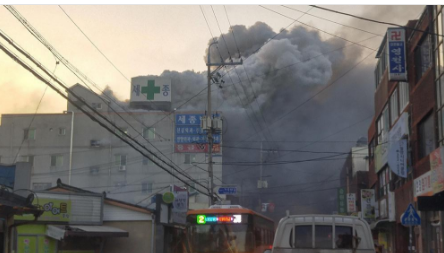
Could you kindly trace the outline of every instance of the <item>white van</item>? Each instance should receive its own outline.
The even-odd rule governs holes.
[[[363,219],[351,216],[327,215],[291,215],[281,219],[277,228],[273,245],[272,253],[375,253],[373,240],[370,228],[367,222]]]

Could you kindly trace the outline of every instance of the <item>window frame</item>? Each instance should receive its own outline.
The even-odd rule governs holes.
[[[24,130],[24,140],[35,140],[36,138],[36,129],[34,128],[27,128],[25,129]],[[32,136],[32,138],[30,138],[30,134],[33,133]]]
[[[115,154],[114,157],[114,165],[117,166],[127,166],[128,160],[128,158],[126,154]],[[124,157],[125,157],[125,159],[121,159]],[[119,157],[119,159],[116,158]],[[123,163],[124,160],[124,165]]]
[[[58,130],[59,130],[58,133],[59,136],[65,136],[66,134],[66,128],[64,127],[59,127]]]
[[[417,126],[418,138],[418,160],[420,160],[425,157],[429,155],[432,151],[436,149],[436,145],[435,126],[435,121],[434,114],[430,113],[423,118]],[[428,134],[426,133],[431,133],[433,137],[432,141],[433,145],[431,149],[427,150],[428,146],[427,144],[427,140],[422,139],[424,138],[423,134]],[[425,124],[430,124],[426,127]],[[425,127],[424,129],[421,127]]]
[[[141,192],[144,193],[148,194],[153,192],[153,182],[142,182],[141,185]]]
[[[196,161],[196,154],[187,153],[186,155],[185,153],[184,160],[184,164],[191,165]]]
[[[53,168],[58,168],[63,166],[64,164],[64,156],[61,154],[53,154],[55,155],[51,155],[50,160],[50,166]]]
[[[146,127],[144,128],[143,129],[142,136],[144,139],[151,140],[155,140],[156,138],[156,128],[154,127]],[[152,133],[152,137],[151,135]]]

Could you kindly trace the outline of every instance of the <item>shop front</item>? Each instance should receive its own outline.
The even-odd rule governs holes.
[[[36,221],[32,216],[23,215],[14,217],[14,225],[13,236],[11,239],[11,252],[24,253],[35,253],[39,252],[52,253],[88,253],[103,252],[104,247],[107,239],[115,237],[128,237],[128,232],[117,228],[102,225],[103,207],[103,195],[99,194],[73,193],[66,194],[62,193],[44,192],[38,192],[34,200],[36,205],[41,206],[44,212]]]

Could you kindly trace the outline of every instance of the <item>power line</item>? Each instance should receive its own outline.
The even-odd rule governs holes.
[[[63,97],[70,102],[89,117],[111,133],[116,136],[124,142],[131,146],[133,149],[137,151],[144,156],[148,158],[146,154],[131,143],[124,137],[117,134],[109,127],[77,104],[73,103],[74,101],[54,86],[42,76],[31,67],[24,62],[16,55],[9,50],[0,42],[0,48],[10,57],[16,61],[24,68],[33,74],[37,78],[52,88]],[[54,77],[44,69],[42,64],[35,61],[30,55],[16,47],[14,47],[18,50],[46,73],[49,76],[53,78],[59,85],[64,86],[58,79]],[[173,173],[156,161],[152,161],[157,165],[169,174],[183,182],[189,185],[184,180]],[[90,106],[81,99],[76,94],[70,93],[77,99],[82,102],[91,110],[97,114],[97,111]],[[202,191],[201,193],[210,197],[214,197]],[[170,165],[169,166],[178,172],[182,175],[185,176]],[[111,122],[107,122],[110,124],[115,127],[115,125]],[[140,146],[142,146],[137,141],[133,140],[135,142]],[[167,165],[169,164],[156,157]],[[66,91],[70,92],[70,90],[65,87]],[[208,189],[206,187],[202,185],[204,189]],[[131,139],[131,137],[127,135],[127,137]],[[197,181],[196,183],[200,185]],[[150,152],[149,150],[146,151]]]
[[[95,93],[78,75],[79,73],[86,81],[87,79],[91,83],[97,88],[94,82],[87,78],[87,76],[81,72],[71,64],[50,45],[43,36],[41,36],[38,32],[14,7],[6,5],[5,7],[20,21],[31,34],[43,44],[72,72],[90,88],[91,92],[98,97],[103,100],[103,98]],[[89,109],[95,111],[96,114],[112,125],[117,129],[123,132],[120,128],[116,126],[108,119],[104,116],[96,112],[92,107],[85,103]],[[116,114],[137,132],[141,135],[134,127],[119,114]],[[145,146],[140,144],[139,142],[135,141],[138,145],[150,153],[153,151],[148,150]],[[77,95],[66,87],[64,87],[68,93],[70,93],[78,99]],[[149,144],[162,154],[158,148],[150,142],[144,138]],[[164,155],[172,164],[178,167],[171,159]],[[188,178],[188,175],[185,175],[177,170],[176,168],[172,168],[176,171]],[[166,164],[161,158],[156,156],[158,159]],[[10,41],[8,42],[15,47],[15,44]],[[20,48],[15,48],[20,51],[25,51]],[[125,133],[126,136],[132,139],[129,135]],[[102,92],[106,96],[110,99],[114,100],[108,96]],[[113,111],[117,113],[112,107],[110,107]],[[40,68],[43,67],[40,65],[36,65]],[[138,122],[145,126],[142,122]],[[118,106],[118,103],[114,101]],[[63,86],[65,85],[58,83]],[[50,76],[47,72],[46,74]],[[122,108],[124,111],[126,109]],[[136,122],[138,120],[135,118]],[[128,115],[132,116],[131,114]]]
[[[214,11],[213,6],[210,6],[215,17],[217,25],[221,34],[223,40],[227,51],[229,56],[229,58],[232,62],[232,59],[231,54],[228,48],[228,45],[225,39],[225,36],[224,36],[220,27],[220,25],[218,21],[217,17]]]
[[[409,27],[401,25],[394,23],[382,21],[377,20],[363,17],[342,12],[315,5],[309,5],[315,8],[320,9],[326,11],[335,13],[352,17],[358,19],[364,20],[370,22],[377,23],[385,25],[389,25],[398,27],[408,29],[415,31],[421,32],[437,36],[444,37],[444,35],[442,35],[427,31],[419,29]]]
[[[361,47],[374,51],[378,51],[377,50],[366,46],[349,40],[342,37],[328,32],[313,26],[307,24],[300,21],[296,20],[293,18],[285,15],[281,13],[263,6],[262,5],[258,5],[261,7],[277,14],[292,20],[294,20],[299,23],[306,26],[314,29],[329,35],[343,40],[360,46]]]
[[[241,58],[241,55],[240,50],[238,46],[236,38],[235,38],[233,29],[229,18],[227,12],[225,4],[223,7],[224,7],[225,12],[228,22],[230,26],[230,29],[234,39],[235,45],[237,49],[238,54],[238,58]]]
[[[381,37],[384,37],[384,35],[379,34],[368,31],[366,31],[366,30],[351,26],[340,23],[333,20],[328,19],[305,12],[283,5],[280,5],[283,7],[294,11],[301,12],[307,15],[315,17],[319,19],[325,20],[342,26],[345,27],[353,29],[370,34]],[[314,6],[311,6],[311,8],[314,8]]]
[[[354,66],[345,72],[337,78],[331,82],[326,86],[309,98],[291,110],[287,112],[275,120],[274,121],[272,125],[274,125],[285,117],[287,116],[301,107],[310,101],[315,97],[323,92],[329,88],[330,88],[339,80],[345,76],[349,73],[365,60],[373,53],[370,53],[361,60],[354,65]],[[254,136],[254,134],[245,139],[246,140],[247,140]]]
[[[123,77],[129,82],[130,82],[129,78],[126,77],[115,65],[96,45],[83,31],[68,14],[59,4],[58,6],[71,21],[78,29],[88,40],[97,50],[121,75]]]

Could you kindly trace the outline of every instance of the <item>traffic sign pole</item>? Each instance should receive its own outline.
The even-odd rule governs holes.
[[[411,253],[413,252],[412,245],[413,245],[412,238],[412,227],[414,226],[409,226],[409,252]]]

